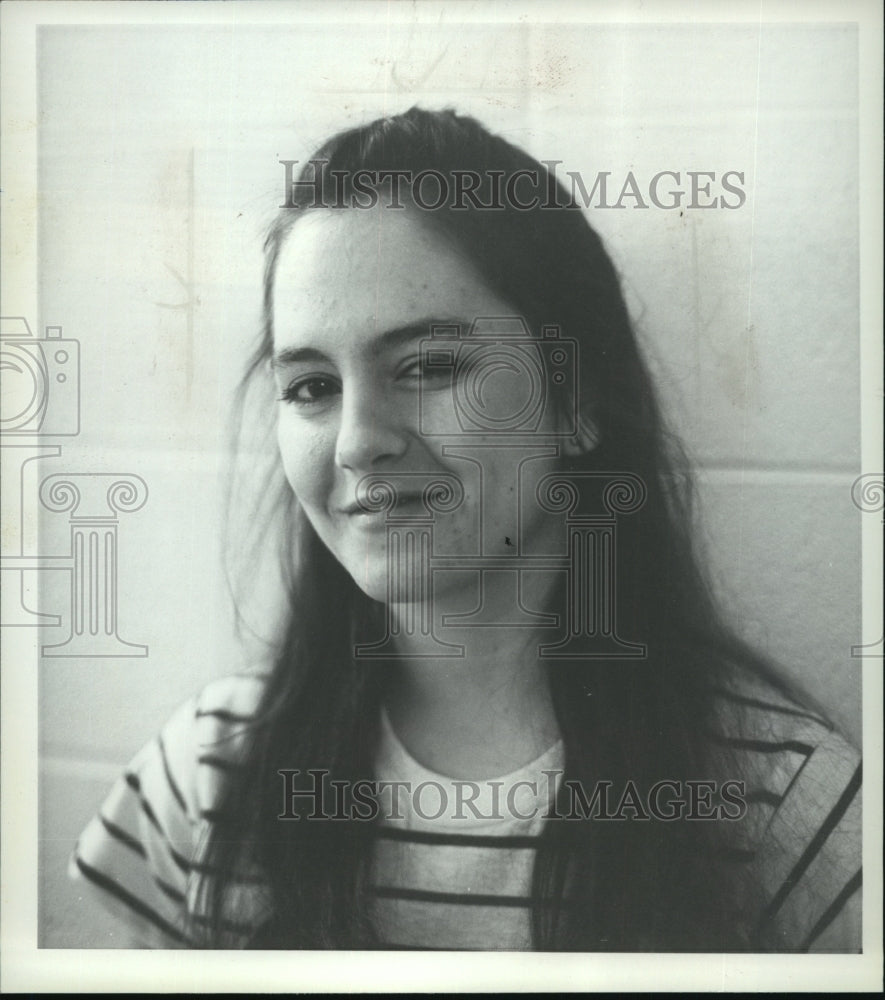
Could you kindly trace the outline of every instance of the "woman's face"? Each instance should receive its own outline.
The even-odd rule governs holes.
[[[368,475],[388,476],[400,492],[396,513],[407,518],[424,512],[420,491],[429,476],[454,476],[463,484],[464,500],[453,512],[435,515],[433,551],[456,555],[514,555],[520,533],[524,541],[545,530],[545,517],[528,509],[517,515],[517,467],[522,459],[529,461],[533,478],[556,468],[550,416],[543,412],[540,424],[521,446],[496,432],[462,434],[456,418],[450,367],[422,367],[420,345],[430,337],[432,326],[459,324],[465,338],[477,317],[515,317],[518,311],[487,286],[465,259],[408,211],[380,207],[373,210],[320,210],[306,213],[291,230],[281,250],[276,271],[273,314],[275,378],[279,394],[278,441],[286,477],[320,538],[367,594],[378,600],[387,600],[387,513],[367,514],[357,501],[357,485]],[[504,363],[478,389],[484,414],[512,413],[521,376]],[[436,592],[444,591],[449,573],[435,575]]]

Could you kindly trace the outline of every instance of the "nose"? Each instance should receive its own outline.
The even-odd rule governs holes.
[[[377,470],[383,464],[401,457],[409,446],[406,429],[388,400],[369,392],[346,392],[342,400],[341,419],[336,442],[335,462],[340,468],[359,473]]]

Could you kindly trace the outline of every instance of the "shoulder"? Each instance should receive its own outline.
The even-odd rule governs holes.
[[[257,711],[266,686],[268,675],[262,671],[237,673],[216,679],[208,683],[193,699],[196,704],[201,717],[214,717],[223,722],[239,722],[241,718],[250,719]]]
[[[733,683],[715,691],[716,732],[713,739],[722,749],[725,758],[744,770],[748,784],[767,784],[769,791],[781,794],[789,790],[800,791],[811,776],[835,790],[842,789],[857,773],[859,781],[860,753],[826,716],[822,710],[804,703],[798,697],[788,694],[766,679],[742,675]]]
[[[178,707],[156,734],[132,760],[124,775],[130,787],[139,792],[154,805],[174,801],[193,823],[204,817],[205,810],[211,808],[220,790],[220,776],[235,768],[253,729],[265,688],[266,678],[263,674],[242,673],[214,680]]]
[[[198,854],[232,768],[236,767],[263,695],[265,678],[256,674],[241,674],[213,681],[178,707],[153,738],[134,755],[79,838],[69,863],[69,873],[91,890],[90,894],[115,913],[138,941],[149,946],[166,947],[185,944],[184,919],[191,876],[198,867]]]
[[[232,762],[238,755],[258,718],[267,678],[264,674],[241,673],[214,680],[181,707],[169,721],[161,734],[182,729],[190,732],[192,748],[196,751],[195,762],[199,763],[209,755]]]
[[[742,846],[753,858],[754,877],[761,887],[762,907],[753,935],[766,950],[796,951],[811,950],[855,951],[860,949],[861,827],[861,754],[818,710],[808,707],[764,679],[742,678],[739,684],[718,694],[719,742],[726,768],[732,767],[745,783],[746,816],[741,825]]]
[[[266,676],[258,674],[238,674],[218,679],[206,686],[185,709],[192,708],[192,716],[185,721],[190,732],[183,748],[185,753],[184,763],[192,780],[191,795],[199,817],[210,820],[220,798],[227,777],[239,764],[255,726],[266,684]]]

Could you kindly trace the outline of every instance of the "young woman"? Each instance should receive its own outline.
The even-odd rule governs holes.
[[[624,951],[848,951],[860,949],[860,769],[857,753],[823,716],[730,632],[715,606],[693,550],[687,474],[663,423],[610,260],[583,213],[542,165],[468,117],[415,110],[334,136],[289,184],[287,202],[266,241],[265,328],[246,381],[274,383],[287,538],[280,547],[290,578],[288,619],[271,661],[261,671],[215,682],[185,705],[132,763],[76,847],[71,872],[97,890],[143,944],[159,947],[541,949]]]

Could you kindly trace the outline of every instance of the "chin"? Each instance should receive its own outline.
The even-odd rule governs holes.
[[[357,559],[344,561],[342,563],[357,587],[372,600],[386,604],[389,598],[388,574],[386,558],[378,560],[371,558],[361,560]]]
[[[377,579],[373,577],[368,578],[364,576],[353,576],[352,578],[357,586],[366,596],[375,601],[386,605],[388,602],[389,595],[386,577],[383,579]]]

